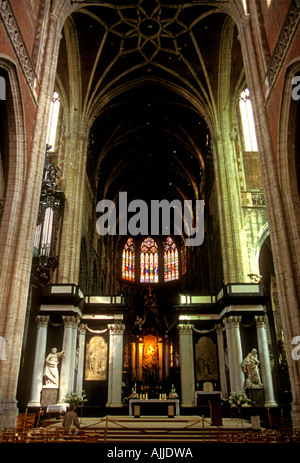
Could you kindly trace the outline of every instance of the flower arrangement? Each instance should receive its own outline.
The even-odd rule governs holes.
[[[231,407],[239,407],[252,404],[252,401],[248,398],[246,394],[242,392],[231,392],[229,397],[228,401]]]
[[[133,388],[132,386],[132,390],[130,395],[129,398],[139,398],[139,394],[137,392],[137,387],[136,382]]]
[[[80,405],[84,405],[82,404],[87,401],[86,394],[84,390],[81,393],[81,394],[74,392],[70,391],[66,393],[66,395],[63,400],[64,400],[65,403]]]
[[[168,398],[171,399],[177,399],[178,397],[178,395],[174,386],[174,384],[172,384],[171,392],[169,394]]]
[[[135,383],[131,390],[131,393],[128,397],[124,397],[123,399],[123,403],[128,400],[131,399],[139,399],[140,397],[138,393],[137,392],[137,387],[136,383]]]

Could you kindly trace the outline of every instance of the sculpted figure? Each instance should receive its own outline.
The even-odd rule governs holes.
[[[257,356],[257,350],[253,348],[252,350],[243,361],[243,370],[246,374],[247,378],[246,379],[246,388],[253,387],[260,387],[264,386],[262,385],[258,366],[260,363]]]
[[[59,385],[59,377],[58,366],[60,358],[64,355],[64,351],[63,351],[59,353],[57,352],[57,348],[52,348],[51,351],[46,358],[45,362],[44,375],[45,384],[48,386],[53,387],[58,387]]]

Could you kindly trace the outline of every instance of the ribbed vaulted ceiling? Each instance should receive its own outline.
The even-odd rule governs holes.
[[[231,21],[228,15],[222,10],[227,1],[172,1],[144,0],[133,2],[74,2],[74,11],[65,24],[61,45],[58,68],[59,80],[70,105],[79,106],[91,124],[90,145],[87,167],[91,182],[98,176],[98,198],[116,199],[119,191],[127,191],[129,198],[158,199],[200,199],[205,191],[205,185],[207,156],[210,150],[210,132],[208,128],[213,126],[216,115],[220,82],[220,49],[224,34],[224,25]],[[240,78],[243,66],[237,34],[233,25],[230,40],[231,59],[231,86],[233,90]],[[77,87],[75,92],[74,73]]]

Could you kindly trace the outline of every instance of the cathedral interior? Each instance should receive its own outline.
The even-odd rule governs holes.
[[[278,408],[290,413],[294,424],[300,427],[300,379],[298,346],[300,333],[299,113],[299,95],[293,85],[300,81],[300,8],[297,0],[206,0],[69,1],[26,0],[18,2],[0,0],[0,84],[5,86],[0,102],[0,260],[1,264],[0,319],[0,428],[14,424],[20,411],[44,408],[54,403],[64,403],[67,393],[86,394],[85,412],[95,414],[101,409],[128,413],[128,398],[133,391],[143,398],[160,399],[176,389],[182,412],[198,409],[201,393],[219,392],[225,401],[234,392],[245,392],[259,409]],[[56,367],[45,359],[55,347]],[[200,242],[194,239],[199,231]]]

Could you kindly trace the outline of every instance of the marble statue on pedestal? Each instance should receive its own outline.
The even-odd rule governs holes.
[[[244,360],[242,366],[244,373],[245,371],[246,377],[245,388],[261,388],[264,386],[261,382],[260,374],[258,366],[259,366],[260,362],[258,359],[257,355],[257,351],[254,347]]]
[[[57,348],[52,348],[50,353],[48,355],[45,360],[44,377],[45,384],[49,387],[58,388],[59,386],[59,375],[58,366],[60,358],[64,355],[64,351],[63,351],[59,353],[57,352]]]

